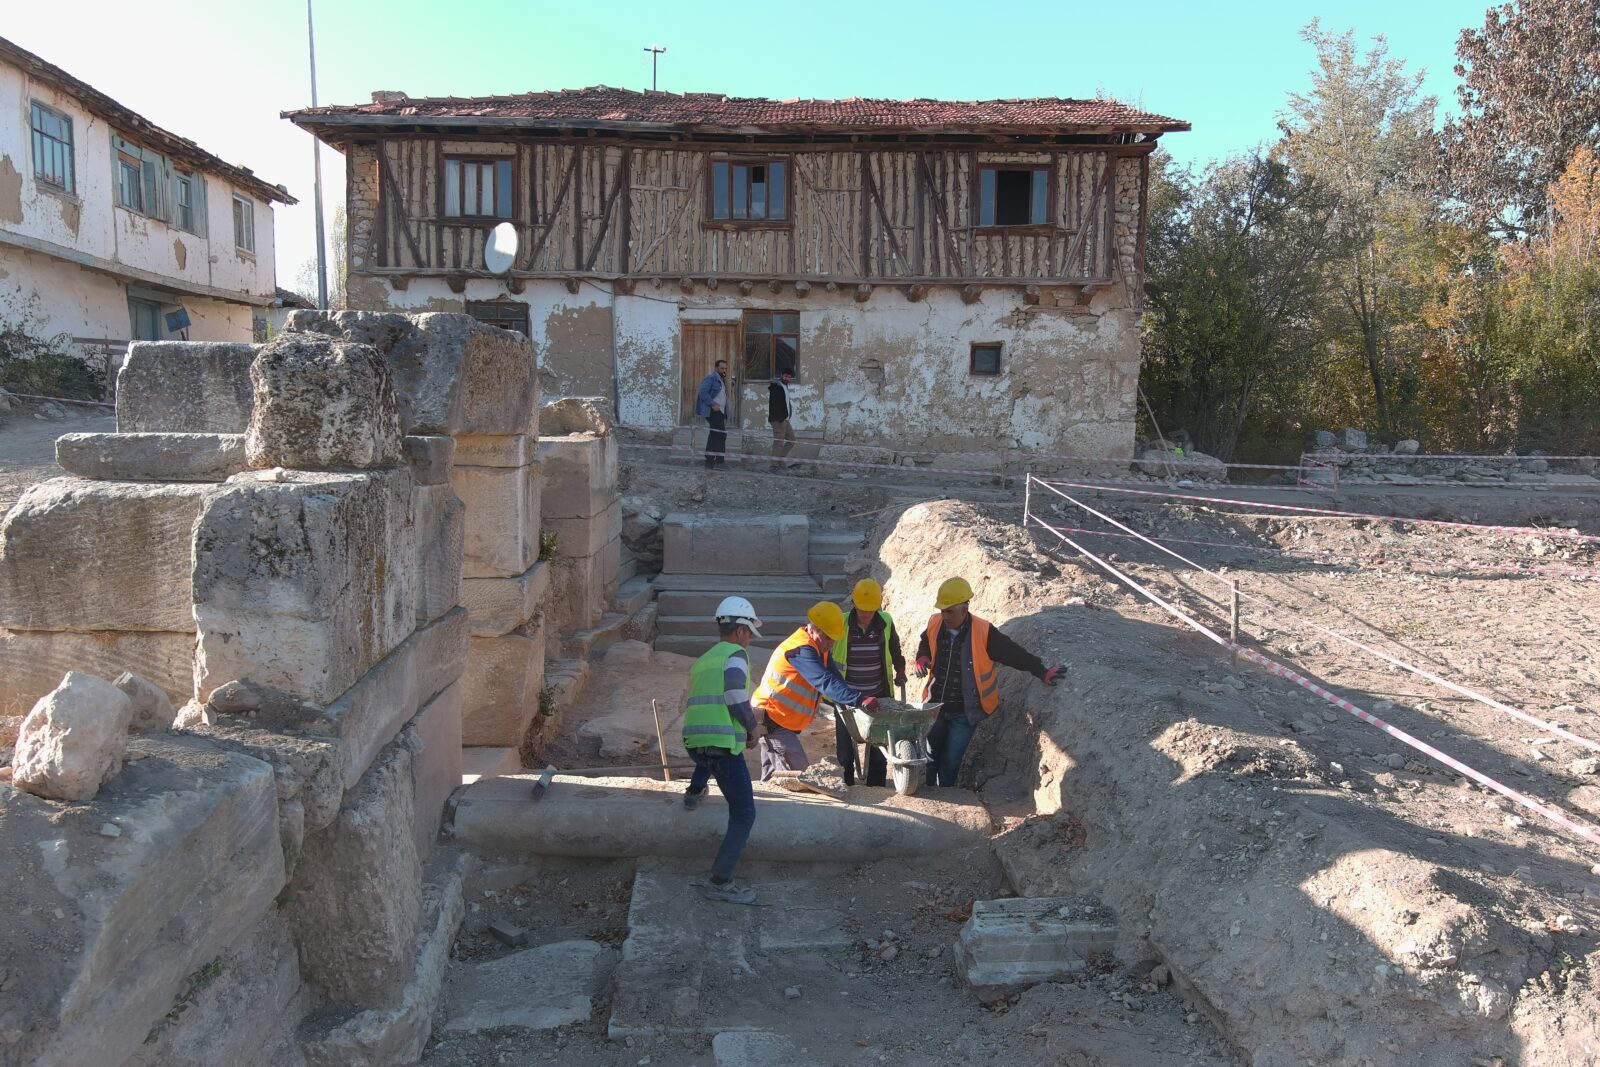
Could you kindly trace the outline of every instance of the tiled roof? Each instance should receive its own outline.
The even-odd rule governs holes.
[[[526,124],[656,126],[734,129],[806,127],[871,130],[947,130],[1002,127],[1009,129],[1106,129],[1157,133],[1190,129],[1188,122],[1141,111],[1109,99],[1040,98],[974,101],[852,99],[778,101],[761,98],[738,98],[706,93],[675,94],[652,91],[642,92],[599,86],[583,89],[476,98],[410,98],[401,93],[374,93],[374,103],[306,109],[285,114],[302,125],[319,125],[318,119],[359,123],[362,118],[412,119],[424,124],[430,119],[468,120],[472,119],[525,120]]]

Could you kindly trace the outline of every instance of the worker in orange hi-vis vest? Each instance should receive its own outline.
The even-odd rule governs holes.
[[[812,721],[824,696],[838,705],[859,706],[869,711],[876,707],[877,697],[867,696],[845,682],[833,657],[834,644],[845,635],[845,622],[841,608],[833,602],[819,602],[807,612],[807,623],[798,629],[773,652],[762,680],[751,701],[762,716],[763,735],[758,742],[763,782],[780,769],[804,770],[810,763],[798,736]]]
[[[939,613],[932,616],[919,643],[914,673],[918,677],[930,676],[923,699],[942,703],[941,714],[927,735],[932,758],[928,772],[928,785],[954,786],[967,747],[979,722],[999,708],[997,664],[1026,672],[1053,686],[1066,668],[1062,666],[1046,668],[1041,660],[982,619],[971,614],[967,607],[973,595],[969,584],[962,578],[952,578],[940,585],[935,602]]]

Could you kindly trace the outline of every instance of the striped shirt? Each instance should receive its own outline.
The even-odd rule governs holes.
[[[875,613],[865,630],[859,626],[852,611],[848,616],[848,659],[845,665],[845,680],[853,687],[869,695],[887,694],[887,680],[884,675],[884,645],[886,628],[882,618]]]

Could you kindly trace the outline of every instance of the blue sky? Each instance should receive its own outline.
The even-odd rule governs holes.
[[[1179,161],[1203,162],[1271,139],[1288,93],[1306,89],[1314,58],[1298,31],[1315,17],[1331,30],[1354,29],[1361,40],[1385,34],[1392,54],[1427,72],[1426,87],[1447,109],[1454,105],[1454,47],[1461,29],[1482,23],[1487,0],[1325,0],[1319,3],[1146,2],[1115,9],[1101,2],[1016,3],[934,0],[918,3],[641,3],[630,0],[585,4],[493,0],[316,0],[319,94],[322,103],[365,102],[373,89],[403,90],[415,95],[477,95],[605,84],[633,88],[649,87],[648,44],[661,44],[660,88],[771,97],[924,96],[952,99],[1107,95],[1194,123],[1193,132],[1163,139]],[[311,139],[276,116],[309,102],[303,0],[142,0],[135,21],[125,0],[80,0],[67,21],[53,5],[10,3],[0,23],[1,34],[215,153],[285,185],[304,203],[277,213],[279,283],[291,285],[313,250]],[[336,152],[323,151],[328,210],[342,197],[343,170]],[[127,45],[136,20],[143,28],[137,49]]]

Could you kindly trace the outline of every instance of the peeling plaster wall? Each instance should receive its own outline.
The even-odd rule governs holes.
[[[103,261],[111,272],[123,267],[155,276],[170,284],[211,288],[265,301],[275,293],[273,214],[271,205],[254,199],[255,255],[235,249],[232,208],[234,187],[218,175],[203,173],[209,236],[202,237],[116,206],[111,151],[112,126],[81,108],[74,98],[30,79],[15,66],[0,63],[0,230],[26,241],[46,243]],[[113,314],[106,310],[109,294],[127,283],[110,273],[85,269],[51,256],[13,247],[5,250],[5,271],[34,270],[47,260],[58,268],[22,284],[38,295],[45,332],[126,342],[131,330],[125,294],[114,301],[120,308]],[[72,123],[74,188],[71,195],[54,191],[35,180],[31,138],[31,102],[35,100],[70,117]],[[193,319],[190,339],[247,340],[251,338],[251,308],[187,293],[172,296],[172,308],[181,302]],[[19,278],[0,279],[14,289]],[[141,278],[132,284],[148,286],[156,283]]]
[[[1118,455],[1132,453],[1140,352],[1139,317],[1120,286],[1100,293],[1089,307],[1056,306],[1049,291],[1039,305],[1025,305],[1016,289],[988,289],[976,304],[965,304],[954,287],[936,287],[921,301],[909,302],[897,287],[880,287],[864,305],[847,293],[745,297],[698,289],[691,295],[641,282],[634,295],[611,296],[606,285],[586,283],[573,295],[558,281],[529,281],[523,294],[511,296],[502,281],[473,278],[458,297],[438,279],[414,279],[403,292],[378,279],[364,279],[365,308],[401,310],[461,310],[465,299],[525,301],[547,395],[611,395],[613,319],[623,423],[666,428],[680,424],[679,328],[682,320],[736,320],[743,309],[798,311],[800,318],[800,380],[793,388],[796,430],[830,441],[953,451],[998,448]],[[740,423],[757,431],[766,428],[767,383],[743,383]],[[1004,345],[999,377],[969,374],[971,343],[996,341]]]

